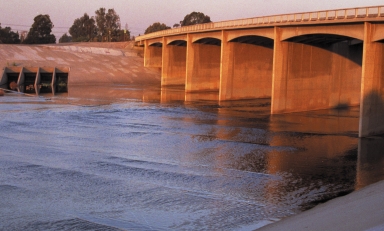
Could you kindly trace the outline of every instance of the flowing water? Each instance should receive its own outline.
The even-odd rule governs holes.
[[[326,110],[270,116],[270,99],[249,100],[218,103],[217,93],[187,94],[177,89],[138,89],[124,87],[104,88],[74,88],[69,88],[69,93],[55,96],[32,97],[10,94],[0,98],[0,230],[253,230],[286,217],[297,214],[327,200],[352,192],[384,178],[384,138],[357,139],[359,108],[354,107],[336,110]]]

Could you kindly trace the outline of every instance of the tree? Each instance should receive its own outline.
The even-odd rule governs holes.
[[[106,27],[105,8],[100,8],[100,9],[95,11],[96,15],[95,18],[97,26],[97,33],[98,37],[102,38],[106,30]]]
[[[204,14],[200,12],[195,12],[195,11],[189,14],[184,17],[183,21],[181,21],[181,26],[185,26],[199,24],[212,22],[211,21],[209,16]]]
[[[95,24],[95,21],[93,17],[89,17],[87,13],[85,13],[82,17],[75,19],[73,25],[70,27],[69,32],[72,37],[74,42],[92,41],[94,37],[95,37],[97,32],[97,28]]]
[[[0,23],[0,43],[9,44],[18,44],[20,43],[19,34],[18,32],[13,32],[10,27],[8,27],[2,28]]]
[[[158,31],[169,29],[171,29],[170,27],[163,23],[157,22],[156,22],[151,25],[145,30],[144,34],[152,33]]]
[[[173,25],[173,28],[177,28],[180,27],[180,24],[176,23]]]
[[[67,33],[65,33],[65,35],[64,33],[60,39],[59,38],[59,43],[65,43],[72,42],[72,37],[67,35]]]
[[[42,44],[55,43],[56,39],[54,35],[52,34],[51,33],[54,26],[51,20],[49,15],[44,15],[40,14],[34,18],[34,22],[31,27],[28,33],[27,37],[24,41],[24,43],[29,44]]]
[[[120,19],[119,15],[116,13],[114,9],[108,9],[107,13],[105,8],[101,8],[95,12],[96,14],[95,18],[97,26],[97,33],[100,41],[108,40],[107,41],[117,40],[119,33],[120,27],[121,29]]]

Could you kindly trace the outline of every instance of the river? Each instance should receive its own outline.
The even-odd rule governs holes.
[[[359,108],[355,107],[276,115],[270,115],[270,99],[218,102],[216,92],[196,94],[186,94],[180,89],[137,88],[122,86],[110,87],[72,87],[67,94],[52,95],[48,94],[36,98],[11,93],[0,98],[0,230],[253,230],[286,217],[297,214],[333,198],[347,194],[373,183],[384,179],[384,137],[358,139]]]

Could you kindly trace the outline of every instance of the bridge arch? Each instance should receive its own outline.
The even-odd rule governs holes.
[[[222,34],[221,30],[216,32],[212,32],[195,34],[189,34],[187,40],[188,40],[187,49],[188,49],[187,56],[186,87],[186,92],[203,91],[219,91],[220,78],[221,56]]]
[[[273,40],[274,40],[275,35],[274,28],[272,27],[268,28],[263,28],[251,29],[239,30],[227,31],[227,36],[226,41],[231,41],[237,38],[245,36],[255,36],[269,38]]]
[[[222,39],[222,33],[221,31],[217,31],[217,32],[198,33],[199,34],[191,34],[191,42],[194,43],[199,40],[204,39],[208,39],[208,38],[212,39],[216,39],[221,41]]]
[[[161,41],[163,40],[159,39],[150,39],[152,40],[147,40],[145,41],[144,52],[144,66],[147,67],[161,67],[162,65],[162,47],[163,45]]]
[[[315,45],[321,46],[325,46],[340,42],[348,42],[351,44],[356,44],[361,43],[364,41],[360,39],[347,36],[338,34],[330,34],[314,33],[312,34],[306,34],[300,35],[286,39],[284,40],[286,41],[300,43]]]
[[[273,48],[274,40],[270,38],[256,35],[246,35],[244,36],[236,37],[228,41],[229,42],[233,42],[249,44],[266,47],[269,48]]]
[[[165,44],[170,45],[177,45],[174,43],[179,43],[174,41],[185,41],[186,43],[187,39],[187,34],[181,34],[183,35],[178,35],[167,37],[165,37]]]
[[[307,34],[293,37],[292,37],[284,41],[303,44],[321,48],[333,53],[337,54],[361,66],[362,66],[363,46],[363,42],[362,40],[346,36],[335,34]]]
[[[212,45],[221,46],[221,39],[220,39],[209,37],[205,38],[202,38],[198,40],[196,40],[192,43],[196,43],[208,45]]]
[[[161,83],[162,86],[178,85],[180,86],[185,85],[186,65],[187,45],[186,36],[176,36],[169,38],[165,38],[165,42],[166,46],[164,46],[163,51],[162,76]]]
[[[378,42],[382,43],[384,39],[384,24],[374,24],[375,29],[372,32],[372,41],[374,42]]]
[[[160,42],[152,42],[154,43],[149,43],[148,46],[158,47],[162,47],[164,45]]]
[[[310,35],[326,35],[335,36],[348,37],[356,39],[363,41],[364,39],[364,24],[353,24],[351,25],[339,25],[317,26],[311,26],[291,27],[283,28],[281,37],[281,41],[286,41],[292,38],[301,36]]]
[[[220,100],[248,99],[261,98],[267,98],[271,97],[273,57],[273,53],[274,39],[254,33],[258,30],[245,30],[238,32],[228,32],[224,34],[222,50],[222,61],[223,65],[221,73],[220,90],[219,96]],[[254,32],[253,34],[249,32]]]
[[[186,47],[187,45],[187,41],[185,40],[175,40],[168,42],[168,44],[166,45],[180,46]]]
[[[274,76],[278,78],[274,80],[274,91],[272,95],[274,102],[272,105],[272,113],[281,112],[289,112],[321,109],[338,107],[355,106],[359,105],[360,101],[363,50],[364,30],[364,24],[354,24],[352,25],[343,25],[304,27],[289,27],[276,29],[275,52],[275,63],[280,65],[274,65]],[[285,82],[278,85],[279,81]]]

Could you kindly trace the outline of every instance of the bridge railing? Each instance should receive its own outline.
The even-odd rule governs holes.
[[[266,16],[233,20],[231,20],[186,26],[156,32],[136,37],[136,41],[159,37],[168,35],[195,32],[216,29],[223,29],[233,27],[240,27],[273,25],[277,25],[287,23],[296,23],[305,22],[347,20],[370,18],[384,17],[384,6],[373,6],[369,7],[365,7],[342,9],[330,10],[313,12],[309,12],[289,14]]]

